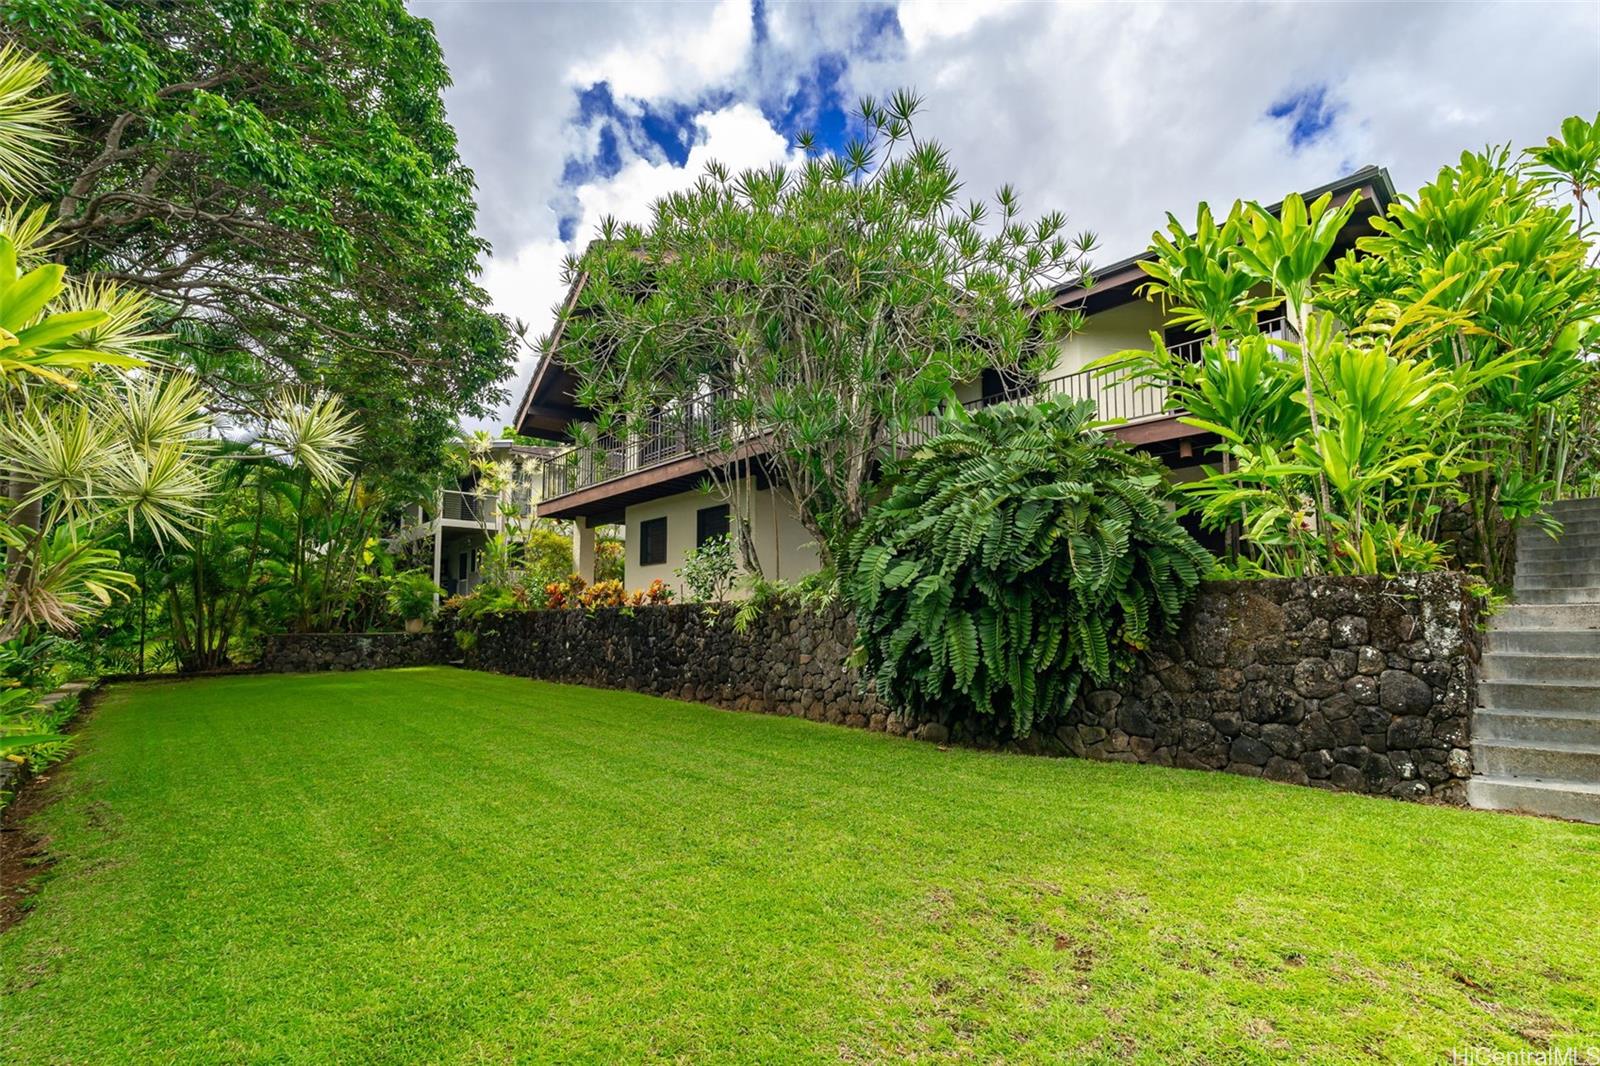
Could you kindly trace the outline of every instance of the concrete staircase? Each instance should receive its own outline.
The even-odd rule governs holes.
[[[1473,718],[1472,741],[1475,776],[1468,781],[1468,798],[1473,807],[1524,811],[1600,823],[1600,498],[1556,503],[1551,510],[1565,528],[1559,540],[1528,528],[1519,535],[1514,601],[1491,620],[1480,676],[1479,707]]]

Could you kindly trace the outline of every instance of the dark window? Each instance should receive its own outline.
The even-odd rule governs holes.
[[[667,560],[667,518],[661,517],[640,522],[639,566],[663,565]]]
[[[727,536],[730,530],[730,510],[728,505],[724,504],[697,510],[696,547],[702,546],[710,539]]]

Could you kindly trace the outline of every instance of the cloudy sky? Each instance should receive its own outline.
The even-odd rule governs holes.
[[[1464,148],[1541,142],[1567,114],[1600,111],[1600,3],[1125,3],[782,3],[757,1],[555,3],[412,0],[411,9],[434,22],[455,82],[445,101],[479,185],[479,228],[495,249],[482,278],[498,309],[544,333],[560,295],[560,260],[585,242],[605,215],[643,221],[653,198],[692,181],[709,158],[740,168],[784,158],[804,129],[834,147],[851,136],[850,113],[859,97],[912,86],[927,99],[918,130],[949,148],[971,195],[1014,183],[1031,213],[1062,209],[1073,228],[1099,233],[1101,264],[1138,251],[1168,210],[1190,218],[1197,200],[1276,199],[1372,163],[1387,166],[1401,191],[1413,189]],[[519,366],[512,393],[518,396],[535,359],[530,351]]]

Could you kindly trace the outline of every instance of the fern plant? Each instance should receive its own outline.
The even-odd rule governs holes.
[[[1027,405],[1002,405],[968,413],[953,405],[941,420],[940,432],[889,471],[886,496],[872,509],[852,542],[842,587],[857,617],[858,649],[882,698],[915,719],[989,718],[1016,737],[1066,712],[1088,677],[1105,686],[1123,677],[1152,637],[1169,631],[1213,560],[1177,523],[1168,507],[1161,466],[1095,429],[1092,403],[1057,400]]]

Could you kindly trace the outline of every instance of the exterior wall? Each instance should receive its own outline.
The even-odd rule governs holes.
[[[1115,383],[1109,379],[1082,373],[1094,361],[1120,350],[1149,347],[1151,332],[1162,330],[1163,318],[1157,304],[1141,299],[1085,317],[1084,328],[1064,341],[1054,370],[1045,376],[1045,388],[1053,394],[1064,393],[1078,399],[1094,399],[1101,419],[1134,420],[1161,415],[1165,398],[1161,389],[1137,388],[1133,383]]]
[[[1083,329],[1064,340],[1054,371],[1046,377],[1070,374],[1082,370],[1095,360],[1122,349],[1149,347],[1151,331],[1162,331],[1163,317],[1157,304],[1147,300],[1139,299],[1085,317]]]
[[[693,490],[630,506],[626,510],[626,550],[624,583],[629,589],[644,588],[659,578],[684,598],[688,592],[675,571],[681,567],[688,553],[695,548],[698,510],[719,504],[717,496]],[[791,581],[819,569],[820,561],[811,536],[798,521],[788,503],[769,490],[757,490],[753,499],[752,531],[762,568],[768,579]],[[644,521],[662,517],[667,518],[667,561],[660,565],[642,566],[638,563],[641,541],[640,526]]]

